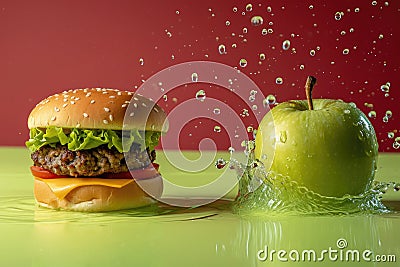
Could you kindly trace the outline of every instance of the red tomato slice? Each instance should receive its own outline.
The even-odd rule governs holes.
[[[61,175],[57,175],[41,167],[35,166],[31,166],[30,169],[33,176],[45,179],[63,178],[66,178],[71,176]]]
[[[159,165],[153,162],[153,166],[149,165],[148,167],[142,169],[132,170],[131,172],[113,173],[106,173],[96,178],[112,179],[142,179],[151,178],[158,175],[158,169]],[[45,179],[68,178],[74,178],[66,175],[57,175],[41,167],[35,166],[31,166],[30,168],[33,176]],[[90,177],[95,178],[97,177]]]

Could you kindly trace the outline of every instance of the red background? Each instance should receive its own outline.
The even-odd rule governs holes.
[[[400,1],[377,1],[376,6],[370,1],[266,1],[129,1],[125,0],[113,1],[11,1],[0,0],[0,87],[3,101],[0,107],[2,122],[0,145],[23,145],[28,136],[26,123],[28,114],[37,102],[51,94],[72,88],[103,87],[134,90],[145,80],[164,68],[187,61],[204,60],[223,63],[238,68],[256,82],[264,95],[274,94],[278,102],[303,97],[303,87],[307,75],[317,76],[318,83],[313,96],[327,98],[340,98],[348,102],[353,101],[365,114],[374,109],[377,115],[372,121],[380,142],[380,151],[397,151],[392,146],[394,139],[388,138],[388,132],[393,132],[395,137],[400,136],[399,88],[400,30]],[[217,134],[213,130],[215,122],[205,119],[190,123],[181,131],[181,143],[184,148],[197,148],[198,140],[211,135],[223,150],[230,145],[226,143],[226,133]],[[186,99],[193,98],[200,85],[206,90],[207,96],[222,99],[233,107],[238,105],[236,98],[216,86],[192,84],[169,93],[168,100],[159,104],[169,111]],[[252,26],[250,20],[255,15],[263,16],[264,22],[261,26]],[[391,84],[389,95],[385,96],[379,87],[387,82]],[[289,39],[292,45],[288,51],[282,50],[282,41]],[[387,110],[391,110],[393,115],[386,124],[382,120]],[[217,48],[221,43],[226,46],[226,54],[220,55]],[[243,68],[238,65],[241,58],[248,60],[248,66]],[[271,28],[274,32],[262,36],[262,28]],[[339,21],[334,18],[337,11],[345,14]],[[245,124],[257,127],[256,122],[250,118]],[[279,85],[274,82],[277,77],[283,77],[283,84]],[[246,3],[252,3],[252,11],[246,11]],[[264,53],[266,57],[264,61],[259,60],[259,53]],[[346,56],[342,51],[347,48],[351,51]],[[312,49],[316,51],[315,56],[309,56]],[[144,61],[143,66],[138,62],[141,57]],[[272,8],[271,12],[266,11],[268,6]],[[243,33],[243,28],[247,28],[247,33]]]

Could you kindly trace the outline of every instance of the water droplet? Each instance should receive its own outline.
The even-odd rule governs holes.
[[[226,162],[224,159],[220,158],[216,160],[215,165],[217,169],[221,169],[225,167],[227,163]]]
[[[377,4],[377,1],[373,1],[370,3],[374,6],[378,5]]]
[[[391,118],[392,116],[392,111],[391,110],[387,110],[385,114],[386,117]]]
[[[273,95],[268,95],[263,101],[263,105],[265,106],[272,105],[276,103],[276,97]]]
[[[346,48],[346,49],[343,50],[343,55],[345,55],[349,54],[349,52],[350,50]]]
[[[395,192],[400,191],[400,183],[395,183],[393,186],[393,188]]]
[[[350,28],[349,31],[351,33],[355,32],[354,31],[354,28]]]
[[[255,95],[250,95],[249,97],[249,101],[252,102],[256,101],[255,100]]]
[[[312,5],[310,5],[309,8],[311,10],[315,7]]]
[[[214,132],[218,132],[217,133],[221,132],[221,127],[217,125],[215,126],[214,127]]]
[[[251,5],[250,3],[246,5],[245,9],[247,12],[251,12],[253,7],[252,4]]]
[[[233,12],[237,12],[238,8],[237,10],[237,7],[233,7]]]
[[[299,66],[300,70],[303,70],[305,67],[303,64]]]
[[[230,25],[230,21],[228,20],[225,22],[226,26],[229,26]]]
[[[243,117],[248,117],[249,115],[249,113],[247,109],[243,109],[241,115]]]
[[[195,96],[197,100],[201,101],[202,102],[206,99],[206,95],[205,91],[201,89],[201,90],[198,91]]]
[[[264,35],[267,35],[268,33],[267,29],[265,28],[263,28],[261,32],[263,36]]]
[[[247,128],[247,132],[249,132],[250,133],[254,131],[252,130],[254,130],[252,126],[248,126]]]
[[[242,58],[243,59],[240,59],[239,63],[240,67],[244,68],[245,67],[247,66],[247,60]]]
[[[359,131],[357,135],[359,140],[362,141],[365,139],[365,135],[363,131]]]
[[[347,33],[345,31],[341,31],[340,35],[341,34],[343,36]]]
[[[214,108],[213,113],[217,115],[219,115],[221,112],[219,108]]]
[[[142,58],[139,59],[139,63],[142,67],[144,64],[144,59]]]
[[[277,82],[275,83],[279,85],[283,84],[283,79],[281,77],[277,77],[275,82]]]
[[[315,56],[315,52],[316,54],[315,50],[310,50],[310,54],[311,56]]]
[[[387,116],[384,116],[382,120],[383,120],[384,123],[387,123],[389,119]]]
[[[221,46],[220,44],[218,48],[219,54],[224,55],[222,54],[227,54],[225,45],[221,44]]]
[[[272,28],[268,28],[267,32],[269,33],[267,34],[272,34],[273,33],[273,29]]]
[[[259,58],[261,61],[265,60],[265,54],[264,53],[260,53]]]
[[[395,141],[393,144],[393,148],[396,149],[396,150],[400,148],[400,142]]]
[[[272,7],[268,6],[267,8],[267,12],[272,12]]]
[[[390,82],[386,82],[386,84],[389,88],[391,84]]]
[[[376,118],[376,111],[373,110],[369,112],[368,115],[369,118]]]
[[[228,150],[228,152],[232,154],[234,151],[235,153],[235,149],[233,147],[229,147]]]
[[[266,160],[267,158],[267,154],[262,154],[261,156],[261,160]]]
[[[381,90],[382,91],[386,93],[388,93],[390,89],[390,86],[386,85],[388,84],[383,84],[383,86],[382,84],[380,88]]]
[[[251,19],[251,24],[254,26],[258,26],[263,24],[263,18],[260,16],[253,16]]]
[[[394,138],[394,132],[388,132],[388,138],[390,139]]]
[[[283,40],[282,47],[283,50],[288,50],[290,48],[290,44],[291,44],[289,40],[285,40],[284,42]]]
[[[281,131],[280,134],[280,140],[282,143],[286,143],[287,139],[287,132],[285,131]]]
[[[334,16],[335,20],[341,20],[342,16],[342,12],[336,12]]]
[[[360,11],[360,8],[357,7],[357,9],[356,7],[354,11],[357,13]]]
[[[248,31],[248,30],[245,26],[242,30],[242,31],[245,35]]]
[[[163,95],[163,100],[166,101],[168,100],[168,96],[167,95]]]
[[[191,78],[192,82],[197,82],[198,80],[198,74],[196,73],[192,73]]]
[[[346,114],[350,114],[351,113],[350,110],[346,109],[347,110],[344,110],[345,115]]]
[[[385,2],[384,4],[386,7],[389,6],[389,2]]]
[[[257,110],[258,108],[258,106],[256,105],[252,105],[252,110]]]

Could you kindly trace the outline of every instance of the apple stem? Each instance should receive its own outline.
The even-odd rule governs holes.
[[[314,109],[313,105],[312,96],[312,91],[314,86],[316,82],[316,78],[312,76],[308,76],[306,83],[305,88],[308,104],[308,108],[309,110],[313,110]]]

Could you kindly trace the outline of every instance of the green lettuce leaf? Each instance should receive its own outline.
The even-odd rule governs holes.
[[[90,149],[95,148],[101,145],[106,145],[110,148],[115,147],[120,152],[127,152],[134,142],[141,145],[143,150],[149,147],[152,151],[158,144],[161,133],[150,131],[143,132],[136,130],[129,131],[124,131],[124,138],[122,138],[121,131],[93,129],[80,129],[74,128],[65,130],[60,127],[51,126],[45,129],[34,128],[30,130],[30,139],[24,144],[33,152],[45,145],[49,145],[54,148],[58,144],[67,145],[69,150],[75,151],[78,150]]]

